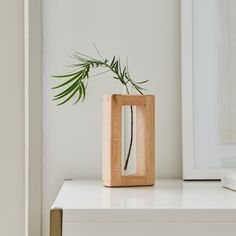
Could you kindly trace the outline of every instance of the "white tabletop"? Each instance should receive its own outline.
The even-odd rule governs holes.
[[[74,209],[72,210],[86,209],[90,210],[94,209],[98,210],[107,209],[182,209],[236,209],[236,192],[226,189],[221,187],[221,183],[217,181],[192,181],[184,182],[180,180],[157,180],[155,187],[138,187],[116,188],[111,188],[103,187],[100,180],[73,180],[69,181],[65,181],[52,207],[53,208],[61,208],[67,210]]]

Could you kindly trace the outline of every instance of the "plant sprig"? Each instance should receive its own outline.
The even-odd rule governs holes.
[[[149,81],[147,80],[137,82],[131,79],[128,68],[128,64],[126,67],[121,63],[120,59],[115,56],[110,60],[103,58],[98,50],[95,45],[94,45],[101,59],[96,59],[83,54],[77,52],[72,56],[76,59],[76,63],[71,65],[75,68],[75,71],[68,74],[60,75],[55,75],[51,77],[56,78],[62,78],[66,80],[51,89],[59,89],[63,88],[64,90],[55,95],[53,100],[60,101],[57,105],[61,105],[67,102],[74,97],[77,98],[74,104],[84,100],[86,96],[86,91],[89,79],[89,78],[101,75],[108,72],[112,72],[112,78],[121,82],[125,86],[127,94],[131,94],[129,88],[131,87],[137,90],[139,94],[143,94],[142,90],[145,90],[141,85]],[[129,146],[125,163],[124,170],[128,169],[127,168],[131,153],[133,142],[133,128],[134,124],[133,119],[133,108],[131,104],[130,109],[131,113],[131,133]],[[102,68],[105,70],[102,72],[91,76],[91,69],[96,69],[98,68]]]
[[[66,80],[51,89],[59,89],[64,88],[63,92],[60,92],[54,96],[53,100],[62,100],[57,105],[61,105],[67,102],[74,97],[77,98],[74,104],[84,100],[86,96],[86,91],[89,79],[89,78],[101,75],[108,72],[112,72],[113,75],[112,78],[121,82],[125,86],[127,94],[131,94],[129,88],[132,87],[138,91],[138,93],[143,94],[144,87],[139,86],[149,81],[147,80],[137,82],[131,79],[128,68],[128,66],[124,66],[121,62],[120,59],[115,56],[110,60],[101,58],[97,59],[88,56],[77,52],[72,56],[78,61],[74,64],[71,65],[76,68],[75,72],[67,74],[61,75],[53,75],[52,78],[62,78]],[[102,72],[91,76],[91,69],[96,69],[98,68],[102,68],[106,69]]]

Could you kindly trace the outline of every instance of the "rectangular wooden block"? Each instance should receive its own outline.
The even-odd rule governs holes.
[[[137,186],[154,185],[155,181],[155,97],[151,95],[115,95],[105,95],[103,98],[103,163],[102,180],[104,185],[110,187]],[[132,106],[136,106],[136,171],[135,175],[123,175],[121,170],[122,166],[121,152],[122,148],[122,106]]]

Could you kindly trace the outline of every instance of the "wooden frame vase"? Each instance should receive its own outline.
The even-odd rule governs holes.
[[[104,186],[111,187],[136,186],[150,186],[155,184],[155,97],[152,95],[119,95],[114,94],[112,95],[105,95],[103,98],[103,160],[102,181]],[[122,175],[122,106],[131,106],[136,108],[135,116],[136,122],[135,132],[136,144],[136,150],[135,173],[131,175]]]

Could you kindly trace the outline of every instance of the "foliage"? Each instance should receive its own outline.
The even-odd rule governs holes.
[[[57,104],[61,105],[69,101],[71,98],[76,97],[74,104],[85,99],[86,95],[86,91],[88,84],[89,78],[97,76],[103,74],[103,73],[112,72],[113,75],[112,78],[121,82],[125,86],[127,94],[131,94],[129,88],[132,87],[136,89],[141,95],[145,89],[140,86],[143,84],[149,81],[148,80],[137,82],[131,79],[129,72],[128,67],[121,64],[120,59],[115,56],[110,60],[103,58],[98,51],[101,59],[96,59],[80,53],[76,53],[73,55],[77,62],[71,66],[75,67],[75,72],[63,75],[53,75],[52,78],[62,78],[66,80],[51,89],[59,89],[63,88],[64,90],[55,95],[53,100],[59,100],[64,99]],[[91,75],[91,69],[96,69],[98,68],[102,68],[106,70],[96,75]]]
[[[97,76],[108,72],[112,72],[112,78],[121,82],[125,87],[127,94],[131,94],[129,88],[132,87],[137,90],[138,93],[142,94],[145,89],[140,86],[143,84],[149,81],[148,80],[137,82],[131,79],[128,68],[128,65],[124,66],[121,62],[120,59],[115,56],[110,60],[103,58],[95,46],[96,49],[101,59],[96,59],[86,55],[80,53],[76,53],[73,55],[77,62],[71,66],[75,67],[75,71],[68,74],[62,75],[55,75],[51,77],[56,78],[61,78],[66,80],[51,89],[64,89],[55,95],[53,100],[57,100],[61,101],[57,105],[61,105],[67,102],[74,97],[76,97],[74,104],[84,100],[86,96],[86,91],[88,84],[89,78]],[[130,106],[131,122],[131,129],[130,131],[131,135],[129,147],[124,167],[124,170],[126,170],[129,162],[131,151],[133,143],[133,108],[134,107]],[[91,76],[91,69],[101,68],[105,71]]]

